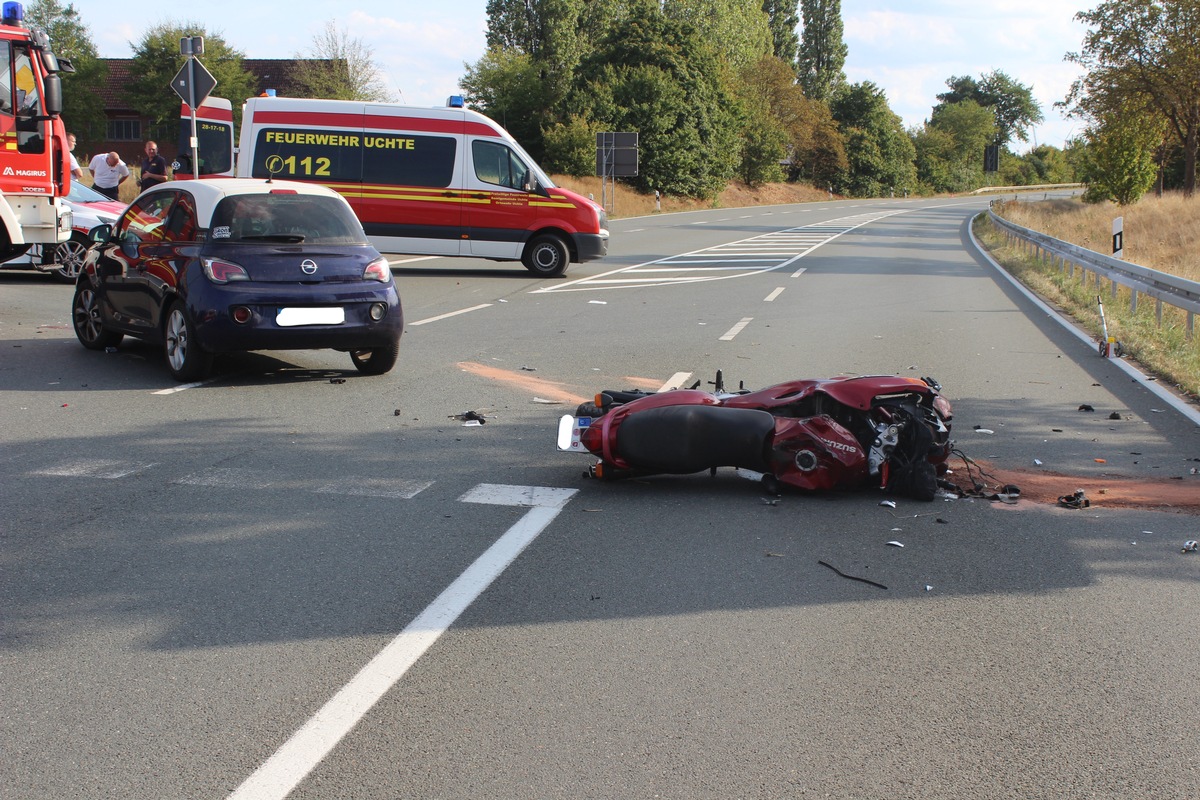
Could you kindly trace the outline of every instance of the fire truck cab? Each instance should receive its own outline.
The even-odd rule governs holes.
[[[22,3],[3,2],[0,24],[0,205],[0,262],[25,253],[32,244],[56,244],[69,238],[72,228],[71,211],[60,199],[70,188],[69,150],[62,120],[62,91],[59,73],[75,71],[65,59],[60,62],[51,49],[45,33],[24,27]]]

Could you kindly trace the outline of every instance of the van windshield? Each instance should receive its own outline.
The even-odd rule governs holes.
[[[336,245],[364,245],[368,243],[361,225],[347,204],[335,198],[317,195],[262,193],[230,196],[220,201],[214,210],[209,239],[228,242],[247,242],[312,243]]]

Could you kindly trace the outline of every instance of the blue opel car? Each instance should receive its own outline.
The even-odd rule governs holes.
[[[167,181],[140,194],[113,225],[100,225],[89,234],[94,244],[77,279],[72,306],[73,327],[83,346],[101,351],[130,336],[163,344],[169,372],[180,381],[194,381],[206,375],[216,354],[247,350],[334,349],[348,352],[355,367],[364,374],[383,374],[395,366],[403,324],[402,305],[387,261],[368,241],[350,206],[340,194],[320,185],[248,179]]]

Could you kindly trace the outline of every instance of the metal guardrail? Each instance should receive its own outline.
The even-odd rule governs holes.
[[[1023,227],[1002,218],[989,208],[989,220],[1009,236],[1017,239],[1034,249],[1036,256],[1045,262],[1046,258],[1059,259],[1059,268],[1073,277],[1077,266],[1080,270],[1080,284],[1087,284],[1088,272],[1094,276],[1096,288],[1099,293],[1102,278],[1110,281],[1112,297],[1116,298],[1119,285],[1128,288],[1131,294],[1131,312],[1136,312],[1139,294],[1155,298],[1157,321],[1161,325],[1163,303],[1174,306],[1186,311],[1186,329],[1189,340],[1194,334],[1195,315],[1200,313],[1200,282],[1192,281],[1137,265],[1072,244]]]
[[[1086,185],[1082,183],[1067,183],[1061,184],[1023,185],[1006,186],[984,187],[972,191],[971,194],[976,195],[988,193],[1018,193],[1024,191],[1043,191],[1057,189],[1077,189],[1082,188]]]

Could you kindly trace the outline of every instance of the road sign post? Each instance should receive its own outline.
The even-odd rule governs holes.
[[[196,57],[204,52],[203,37],[198,36],[180,38],[180,54],[187,56],[187,60],[172,80],[171,86],[182,101],[188,104],[191,116],[191,133],[190,138],[193,178],[199,179],[198,139],[197,134],[197,107],[206,100],[218,83],[215,78]]]

